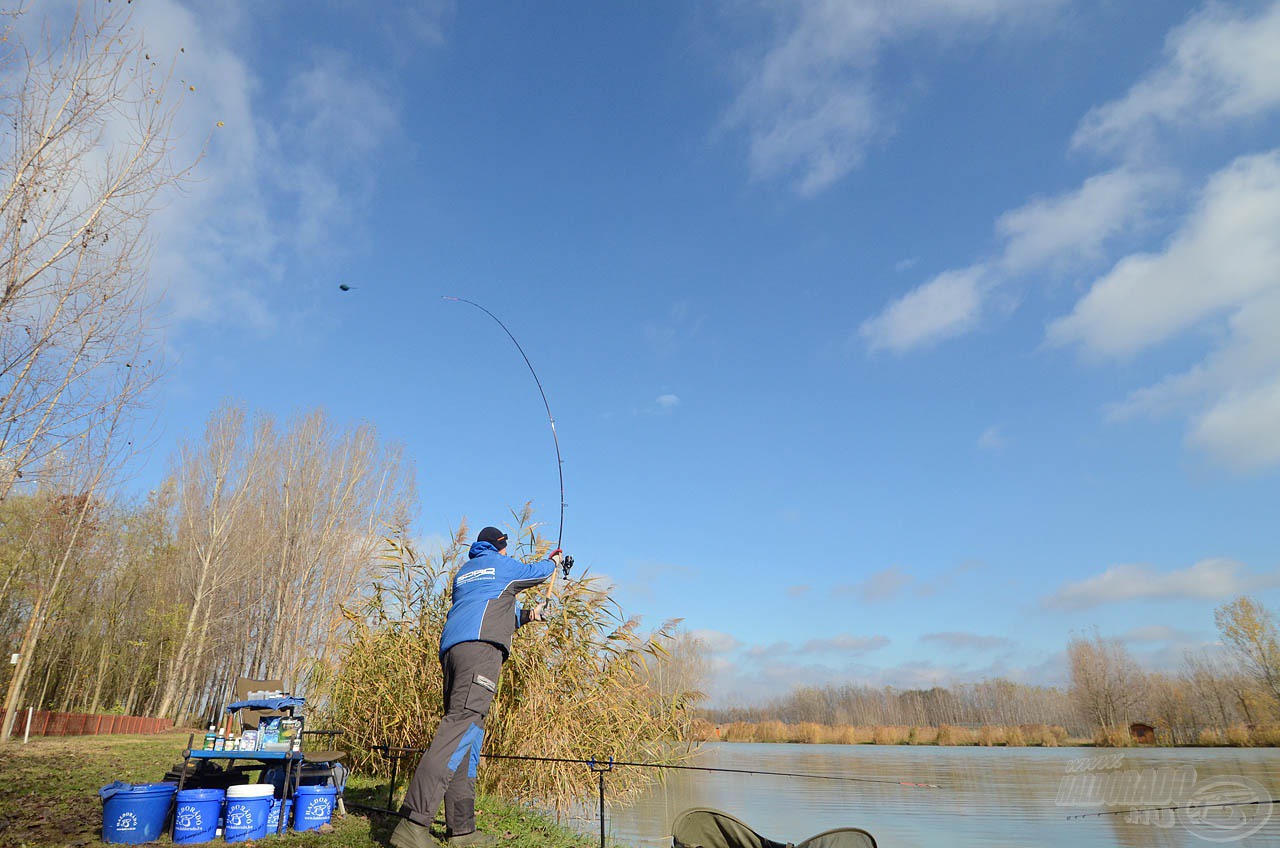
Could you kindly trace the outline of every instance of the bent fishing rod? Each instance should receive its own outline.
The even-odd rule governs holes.
[[[557,470],[559,482],[560,500],[559,525],[555,550],[560,551],[562,547],[565,507],[563,463],[555,421],[542,383],[525,351],[509,328],[493,313],[483,306],[469,299],[451,296],[442,296],[443,300],[468,304],[483,312],[496,322],[511,340],[522,357],[534,380],[544,405],[550,426],[557,462]],[[566,580],[573,563],[572,557],[564,556],[562,568]],[[555,583],[555,572],[553,571],[547,593],[547,598],[551,601]]]

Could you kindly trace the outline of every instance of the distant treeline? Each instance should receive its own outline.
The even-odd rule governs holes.
[[[1087,735],[1087,729],[1079,724],[1068,693],[1056,687],[1028,686],[999,678],[978,683],[925,689],[878,688],[852,685],[801,688],[758,707],[704,710],[702,716],[720,727],[744,722],[760,725],[771,723],[791,726],[812,725],[857,729],[882,727],[977,728],[984,726],[1014,727],[1033,724],[1065,727],[1072,735]]]
[[[700,741],[751,742],[786,742],[791,743],[964,746],[1056,747],[1066,744],[1078,744],[1081,740],[1069,738],[1065,727],[1042,725],[1001,726],[985,725],[977,728],[943,725],[938,727],[889,725],[869,726],[836,725],[832,726],[806,722],[787,724],[779,721],[767,720],[760,722],[734,722],[718,726],[704,721],[694,727]]]
[[[1095,633],[1073,637],[1067,648],[1070,679],[1066,687],[1033,686],[1005,679],[922,689],[844,685],[800,688],[762,705],[702,710],[702,737],[721,740],[898,744],[961,744],[1058,745],[1072,739],[1113,746],[1135,744],[1134,723],[1150,725],[1156,743],[1180,745],[1280,745],[1280,645],[1274,616],[1253,598],[1241,597],[1216,609],[1214,617],[1223,648],[1214,652],[1188,652],[1176,672],[1144,671],[1121,641]]]
[[[1071,726],[1075,719],[1069,697],[1063,690],[1053,687],[1030,686],[1003,679],[994,679],[977,683],[925,689],[904,689],[850,685],[823,687],[803,687],[759,707],[706,710],[705,717],[719,724],[737,721],[756,722],[774,720],[789,724],[810,723],[859,726],[943,726],[1016,725],[1033,722]]]

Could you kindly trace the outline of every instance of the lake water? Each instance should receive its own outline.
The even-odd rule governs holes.
[[[869,830],[883,848],[993,848],[999,846],[1178,848],[1209,845],[1280,846],[1280,810],[1271,805],[1232,806],[1247,801],[1280,799],[1280,752],[1274,749],[1152,749],[1116,751],[1081,749],[806,745],[709,743],[700,750],[691,765],[937,783],[938,789],[799,778],[667,770],[665,780],[633,803],[607,805],[609,837],[621,844],[646,848],[671,845],[671,824],[678,813],[692,807],[710,807],[734,814],[764,836],[794,843],[832,827],[851,826]],[[1086,806],[1091,794],[1127,785],[1129,797],[1170,794],[1174,804],[1189,802],[1228,804],[1191,813],[1146,814],[1129,821],[1118,814],[1070,821],[1068,815],[1151,805],[1142,803]],[[589,833],[598,832],[598,821],[579,819],[576,826]]]

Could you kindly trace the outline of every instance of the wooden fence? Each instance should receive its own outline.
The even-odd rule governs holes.
[[[134,716],[70,713],[39,710],[31,712],[30,736],[71,736],[117,734],[150,734],[173,730],[174,722],[168,719]],[[27,730],[27,710],[21,710],[15,720],[11,738],[21,738]],[[0,727],[3,726],[4,712],[0,710]]]

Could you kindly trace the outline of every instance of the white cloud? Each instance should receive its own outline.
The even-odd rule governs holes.
[[[1004,446],[1006,441],[1005,437],[999,426],[990,426],[979,437],[978,442],[978,446],[985,450],[998,450]]]
[[[1160,253],[1134,254],[1118,261],[1110,271],[1095,282],[1069,315],[1050,323],[1046,337],[1051,344],[1074,344],[1093,356],[1131,355],[1197,328],[1211,327],[1214,346],[1202,361],[1153,385],[1137,389],[1109,412],[1114,419],[1182,411],[1190,417],[1188,441],[1230,469],[1249,471],[1280,464],[1280,342],[1280,238],[1280,151],[1240,157],[1207,181],[1197,205]]]
[[[1180,634],[1175,628],[1165,625],[1147,625],[1133,628],[1120,636],[1120,640],[1129,643],[1146,643],[1169,642],[1180,638]]]
[[[1226,559],[1216,558],[1203,560],[1185,569],[1162,572],[1147,564],[1127,564],[1114,566],[1098,575],[1064,585],[1052,594],[1042,599],[1042,607],[1063,610],[1083,610],[1110,603],[1139,600],[1159,600],[1182,599],[1217,600],[1280,584],[1280,574],[1254,574],[1244,564]]]
[[[1121,150],[1137,153],[1153,141],[1159,128],[1194,126],[1220,128],[1229,122],[1250,118],[1280,105],[1280,3],[1269,3],[1255,14],[1211,2],[1167,37],[1165,46],[1166,62],[1132,87],[1122,99],[1092,109],[1081,122],[1073,140],[1073,146],[1110,151]]]
[[[862,601],[868,603],[890,599],[898,595],[916,581],[899,566],[892,566],[875,573],[865,580],[854,583],[835,586],[831,591],[837,595],[854,595]]]
[[[1229,394],[1215,403],[1195,420],[1189,438],[1191,442],[1207,450],[1226,466],[1238,471],[1251,471],[1280,464],[1280,375],[1269,383],[1246,392]]]
[[[1177,180],[1172,174],[1121,168],[1090,177],[1076,190],[1048,198],[1034,198],[1019,208],[1005,213],[996,221],[995,231],[1007,242],[998,263],[1009,275],[1018,275],[1047,268],[1074,268],[1099,259],[1108,240],[1141,224],[1153,200]]]
[[[963,333],[976,326],[982,306],[982,291],[987,269],[981,265],[960,270],[946,271],[892,303],[879,315],[864,322],[860,328],[860,334],[871,351],[886,349],[894,353],[901,353]]]
[[[1049,342],[1057,344],[1078,343],[1091,352],[1108,355],[1128,354],[1165,340],[1207,318],[1236,306],[1280,284],[1280,168],[1280,151],[1264,154],[1241,157],[1209,180],[1198,206],[1160,254],[1133,254],[1117,262],[1111,271],[1095,282],[1070,315],[1051,323],[1048,333]]]
[[[794,177],[799,193],[810,196],[830,186],[860,165],[869,146],[892,133],[893,118],[876,76],[885,49],[898,40],[925,33],[951,41],[984,36],[1004,26],[1042,18],[1045,11],[1059,5],[1060,0],[868,0],[856,3],[839,0],[807,0],[776,6],[778,36],[761,58],[750,63],[754,70],[725,119],[726,125],[748,132],[750,171],[755,178]]]
[[[743,645],[734,635],[725,632],[711,629],[697,629],[689,632],[689,637],[699,642],[710,652],[714,654],[724,653],[736,650]]]
[[[1164,63],[1131,88],[1123,98],[1091,110],[1080,123],[1073,145],[1130,154],[1141,151],[1162,132],[1250,119],[1280,106],[1280,3],[1272,2],[1253,13],[1211,4],[1167,36]],[[996,233],[1006,241],[1001,255],[981,264],[990,267],[983,287],[973,290],[963,312],[955,308],[946,321],[925,295],[934,282],[956,272],[948,271],[897,301],[862,327],[867,346],[903,352],[974,329],[991,295],[1014,278],[1034,272],[1072,270],[1104,259],[1109,241],[1140,229],[1147,221],[1153,204],[1181,182],[1177,175],[1125,166],[1088,178],[1078,190],[1049,199],[1035,199],[997,219]],[[1268,197],[1245,197],[1226,173],[1214,187],[1233,197],[1212,211],[1229,232],[1184,233],[1163,262],[1138,254],[1115,266],[1108,278],[1110,285],[1096,291],[1077,308],[1082,312],[1054,325],[1050,341],[1070,341],[1096,327],[1098,338],[1085,340],[1111,344],[1110,353],[1140,347],[1200,319],[1204,310],[1233,303],[1239,294],[1215,270],[1239,284],[1248,283],[1234,266],[1270,262],[1277,248],[1263,233],[1275,232]],[[1170,271],[1199,280],[1198,287],[1172,286],[1172,293],[1147,291],[1143,280],[1159,280]],[[1254,251],[1202,263],[1204,241],[1232,250],[1239,246],[1227,243],[1233,236]],[[1248,221],[1250,200],[1263,203],[1264,220]],[[1103,325],[1113,318],[1133,332],[1130,338]],[[1107,299],[1127,301],[1119,313]],[[1264,397],[1248,406],[1270,409]],[[1145,333],[1132,324],[1138,318],[1146,319]],[[1261,177],[1256,173],[1237,175],[1241,180]],[[1247,168],[1247,157],[1235,166]]]
[[[919,641],[935,643],[951,650],[987,651],[1011,647],[1014,643],[1006,637],[988,636],[967,632],[942,632],[922,635]]]
[[[862,323],[861,334],[870,350],[886,349],[900,354],[975,330],[993,295],[1018,277],[1045,270],[1061,272],[1077,269],[1098,261],[1110,240],[1142,227],[1155,200],[1177,181],[1171,174],[1122,168],[1088,178],[1079,188],[1050,197],[1036,198],[998,217],[994,227],[1004,246],[998,255],[964,269],[944,271],[889,305],[877,316]]]
[[[811,639],[799,645],[784,641],[752,646],[746,650],[747,657],[757,660],[764,658],[775,662],[787,660],[794,662],[809,661],[819,658],[838,656],[846,658],[860,656],[886,647],[889,643],[889,638],[880,635],[870,636],[855,636],[845,632],[832,637]]]
[[[672,415],[681,403],[681,398],[673,393],[664,393],[654,398],[651,404],[638,408],[633,412],[637,415],[658,416]]]

